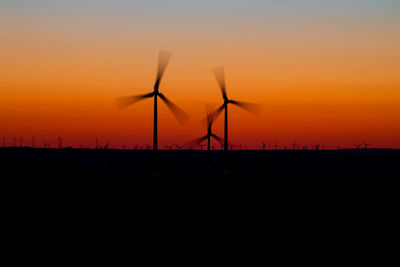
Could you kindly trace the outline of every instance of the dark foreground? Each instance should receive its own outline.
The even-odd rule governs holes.
[[[65,199],[69,201],[82,198],[101,199],[113,199],[137,197],[144,194],[146,201],[151,201],[150,196],[163,196],[167,198],[178,196],[180,202],[187,198],[197,197],[197,201],[206,201],[215,197],[221,197],[227,200],[237,199],[248,200],[261,198],[253,202],[265,203],[266,198],[273,203],[291,202],[291,206],[300,200],[309,199],[314,203],[322,199],[334,202],[343,201],[350,198],[380,200],[398,195],[388,192],[392,190],[397,192],[397,181],[400,176],[400,150],[360,150],[308,151],[303,150],[295,151],[229,151],[229,172],[223,172],[223,151],[212,151],[211,160],[211,168],[207,168],[207,152],[198,150],[160,151],[160,167],[158,175],[154,175],[152,163],[152,150],[131,150],[49,149],[13,148],[2,148],[0,152],[0,181],[2,185],[11,184],[11,187],[3,186],[3,192],[16,192],[20,195],[33,195],[32,200],[42,195],[49,199],[68,195]]]
[[[208,228],[224,232],[232,238],[238,239],[237,229],[254,232],[248,236],[268,235],[262,240],[269,240],[276,235],[276,242],[286,242],[287,238],[296,238],[300,234],[304,234],[296,248],[303,246],[303,242],[310,239],[310,233],[315,232],[317,236],[328,232],[340,239],[355,235],[358,230],[362,238],[371,239],[371,227],[365,224],[380,221],[386,226],[377,228],[386,230],[387,222],[393,221],[389,217],[396,214],[398,199],[398,180],[400,176],[400,151],[396,150],[288,151],[230,151],[230,173],[223,173],[223,152],[212,151],[212,168],[207,170],[207,153],[203,151],[160,151],[160,175],[154,176],[152,170],[152,151],[55,149],[8,148],[0,150],[0,177],[3,207],[9,210],[5,214],[20,231],[30,225],[43,229],[51,226],[61,229],[80,229],[76,233],[93,229],[100,223],[106,224],[94,235],[102,237],[103,229],[121,229],[121,237],[132,231],[149,228],[170,232],[164,228],[171,225],[195,229],[201,235],[206,234]],[[81,226],[86,219],[90,222],[85,229]]]

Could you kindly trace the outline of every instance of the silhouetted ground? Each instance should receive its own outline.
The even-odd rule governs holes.
[[[91,229],[102,222],[104,229],[110,223],[117,232],[122,225],[120,236],[126,235],[126,228],[136,232],[149,226],[155,229],[168,226],[170,221],[179,227],[194,227],[201,235],[205,225],[216,231],[224,231],[227,235],[237,237],[237,229],[245,229],[254,237],[264,235],[266,241],[275,235],[277,241],[285,243],[287,239],[302,235],[298,240],[309,240],[311,231],[320,239],[322,233],[345,238],[357,235],[362,240],[371,238],[371,228],[379,221],[386,226],[391,220],[391,214],[396,214],[398,180],[400,176],[400,150],[282,151],[230,151],[230,173],[222,174],[223,151],[212,151],[212,171],[206,171],[207,151],[160,151],[160,176],[152,176],[152,151],[65,149],[2,148],[0,152],[0,177],[3,206],[6,210],[7,218],[11,218],[18,229],[24,229],[29,225],[35,225],[42,229],[54,225],[63,229]],[[83,221],[93,217],[85,228],[81,228]],[[144,228],[135,226],[139,222]],[[100,228],[96,235],[104,230]]]

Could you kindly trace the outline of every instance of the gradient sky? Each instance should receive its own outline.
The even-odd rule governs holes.
[[[228,95],[234,99],[260,103],[264,106],[261,116],[256,117],[238,108],[230,108],[230,138],[236,144],[247,144],[249,148],[259,146],[262,140],[288,145],[294,139],[301,144],[324,143],[327,147],[351,146],[364,140],[378,147],[400,147],[400,0],[283,0],[279,1],[257,0],[171,0],[130,1],[126,0],[52,0],[1,0],[0,5],[0,136],[7,136],[9,143],[13,136],[23,136],[27,145],[32,135],[55,145],[57,136],[62,135],[66,145],[93,144],[96,137],[114,147],[139,143],[152,144],[152,100],[146,100],[121,111],[115,108],[114,97],[151,92],[156,72],[158,51],[163,48],[173,53],[160,90],[192,116],[190,122],[182,128],[164,105],[160,103],[159,145],[175,142],[181,143],[206,134],[200,120],[205,116],[204,103],[221,104],[221,95],[211,70],[214,66],[225,65]],[[216,122],[215,132],[223,136],[222,117]]]

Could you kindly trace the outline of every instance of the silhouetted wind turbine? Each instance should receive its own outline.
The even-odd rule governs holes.
[[[368,146],[372,145],[365,142],[363,142],[364,146],[364,149],[368,149]]]
[[[43,141],[43,144],[44,148],[50,148],[50,143],[49,143],[45,141]]]
[[[184,147],[184,145],[180,145],[176,144],[175,145],[177,149],[178,150],[182,150]]]
[[[156,170],[158,167],[158,118],[157,101],[159,96],[165,103],[181,124],[183,124],[187,121],[189,117],[184,111],[174,104],[163,94],[159,92],[159,88],[163,75],[171,57],[170,53],[166,51],[159,51],[159,62],[157,72],[156,80],[154,86],[153,92],[148,93],[140,95],[134,96],[121,97],[116,99],[117,106],[121,109],[129,106],[141,100],[148,98],[153,98],[154,102],[154,117],[153,140],[153,154],[155,166]]]
[[[224,139],[216,135],[212,132],[212,128],[214,121],[217,115],[206,108],[206,118],[207,130],[207,134],[204,136],[194,140],[188,143],[194,144],[198,144],[201,145],[201,142],[207,140],[208,161],[208,163],[210,167],[211,159],[210,153],[211,149],[211,139],[213,138],[222,145],[223,143],[224,145]],[[202,145],[201,148],[202,150]]]
[[[219,85],[221,90],[224,103],[215,111],[216,118],[224,109],[224,116],[225,114],[224,123],[224,149],[225,167],[225,171],[229,170],[228,169],[228,105],[231,104],[238,106],[255,115],[259,115],[261,110],[261,106],[257,104],[248,103],[234,100],[228,98],[226,90],[225,77],[224,72],[224,68],[221,66],[213,69],[214,74]]]
[[[58,140],[58,145],[59,149],[63,149],[62,148],[63,144],[62,146],[63,140],[59,135]]]

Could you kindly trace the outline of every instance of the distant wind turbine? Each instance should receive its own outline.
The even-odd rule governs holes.
[[[363,142],[364,146],[364,149],[368,149],[368,146],[372,145],[365,142]]]

